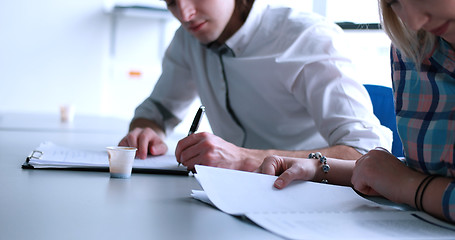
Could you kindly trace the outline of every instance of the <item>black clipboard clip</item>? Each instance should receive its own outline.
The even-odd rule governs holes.
[[[35,168],[30,164],[29,163],[32,158],[33,159],[39,159],[45,154],[41,151],[37,150],[33,150],[31,154],[27,157],[26,156],[26,161],[22,164],[22,168],[26,168],[28,169]]]

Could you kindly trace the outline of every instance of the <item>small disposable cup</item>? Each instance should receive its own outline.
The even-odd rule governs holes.
[[[74,119],[75,113],[75,107],[72,105],[61,105],[60,108],[60,119],[62,123],[72,123]]]
[[[113,147],[107,147],[109,158],[109,166],[110,176],[113,178],[130,178],[134,161],[135,156],[137,149],[133,147],[111,146]]]

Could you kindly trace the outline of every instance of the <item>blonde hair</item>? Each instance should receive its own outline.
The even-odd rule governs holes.
[[[432,51],[435,45],[436,41],[436,36],[430,33],[423,30],[414,31],[407,27],[405,23],[397,16],[388,3],[384,0],[379,0],[379,8],[381,19],[381,23],[384,30],[391,40],[394,46],[399,49],[404,56],[411,59],[418,67],[422,63],[423,59]]]

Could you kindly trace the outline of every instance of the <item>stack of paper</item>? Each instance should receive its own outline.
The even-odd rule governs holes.
[[[373,202],[358,195],[351,188],[327,184],[299,181],[292,183],[283,190],[274,189],[273,184],[277,177],[261,174],[196,165],[197,172],[196,177],[205,193],[193,190],[193,197],[211,203],[224,212],[234,215],[243,215],[262,227],[281,236],[292,239],[430,239],[453,239],[455,235],[455,226],[440,221],[422,212],[400,210]]]

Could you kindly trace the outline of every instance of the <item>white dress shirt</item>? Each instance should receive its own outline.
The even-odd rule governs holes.
[[[222,61],[217,53],[206,47],[182,28],[177,30],[163,60],[163,72],[152,93],[136,110],[135,117],[152,119],[168,131],[177,125],[186,114],[189,106],[198,95],[206,109],[206,113],[214,134],[230,142],[242,147],[261,149],[301,150],[317,149],[336,145],[347,145],[355,148],[362,153],[378,146],[391,150],[392,134],[388,128],[381,126],[378,119],[374,116],[369,96],[362,84],[353,76],[353,64],[340,49],[347,47],[343,43],[343,31],[336,25],[317,15],[303,12],[287,7],[274,6],[263,0],[256,0],[245,23],[226,43],[235,56],[227,54],[222,56]],[[226,101],[226,93],[233,113],[229,113]]]

